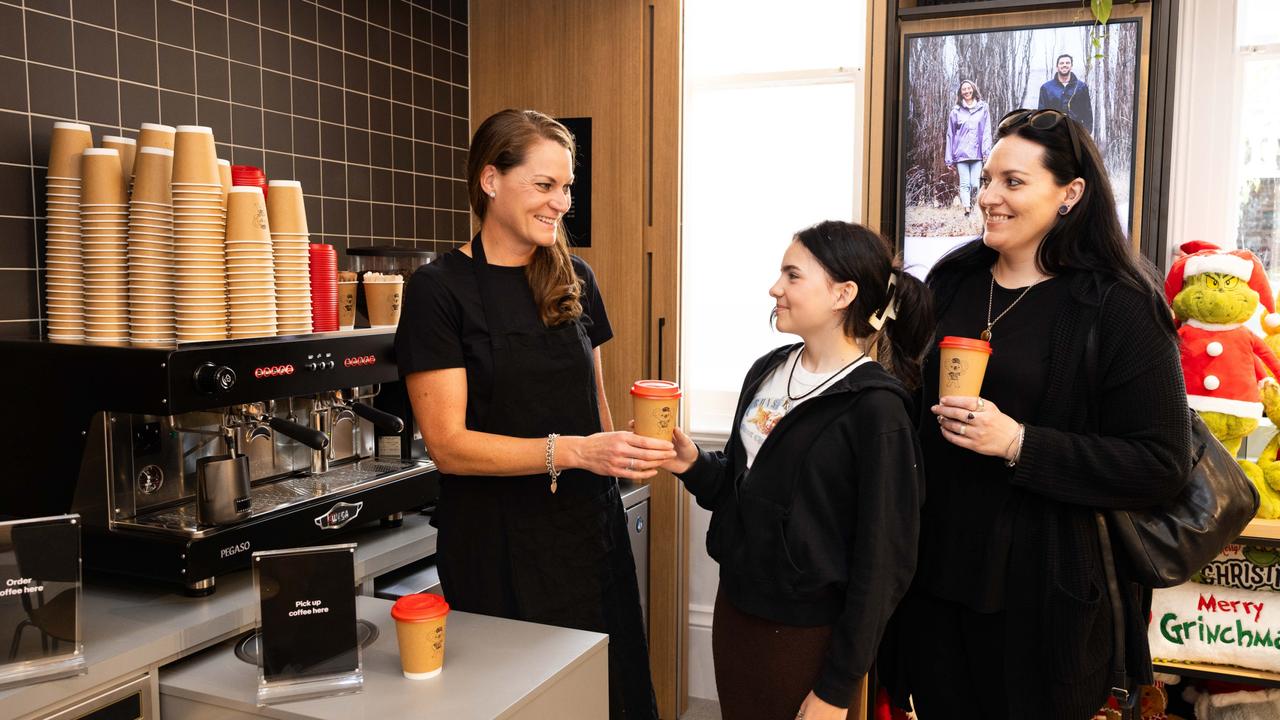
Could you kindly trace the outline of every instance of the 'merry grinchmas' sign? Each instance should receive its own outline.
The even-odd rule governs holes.
[[[1179,586],[1154,590],[1151,623],[1148,633],[1153,657],[1160,660],[1213,663],[1280,672],[1280,594],[1190,583]]]

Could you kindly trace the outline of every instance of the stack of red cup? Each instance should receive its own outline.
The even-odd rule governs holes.
[[[268,184],[263,170],[255,166],[243,165],[233,165],[230,167],[233,186],[252,186],[262,188],[265,198],[268,188]]]
[[[312,332],[334,332],[338,330],[337,273],[337,265],[336,252],[333,246],[326,244],[309,244],[309,262],[312,314]]]

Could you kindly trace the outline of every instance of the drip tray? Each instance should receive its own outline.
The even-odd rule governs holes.
[[[235,644],[234,652],[237,658],[251,665],[258,665],[260,656],[259,633],[255,631],[249,633]],[[358,619],[356,628],[358,641],[361,648],[368,648],[379,636],[379,630],[372,622],[362,619]]]
[[[250,489],[251,507],[251,518],[263,516],[289,507],[333,495],[343,494],[391,482],[433,470],[435,466],[431,461],[405,460],[398,458],[374,457],[335,467],[322,474],[288,477],[254,486]],[[140,515],[129,521],[117,522],[118,526],[192,536],[198,536],[218,530],[217,526],[201,525],[198,520],[196,503],[193,499],[183,504]]]

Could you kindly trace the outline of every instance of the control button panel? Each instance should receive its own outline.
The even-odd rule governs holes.
[[[309,372],[316,372],[332,370],[336,367],[336,362],[333,358],[333,352],[318,352],[308,354],[303,368]]]

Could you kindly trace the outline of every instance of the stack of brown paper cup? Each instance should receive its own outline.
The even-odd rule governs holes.
[[[128,199],[118,150],[108,148],[86,148],[82,154],[82,182],[80,208],[85,297],[85,339],[92,343],[119,344],[128,342],[128,274],[127,255]]]
[[[47,180],[47,283],[46,296],[49,340],[58,341],[78,341],[84,339],[84,295],[80,217],[81,164],[83,151],[93,145],[89,126],[75,123],[55,122],[52,133]]]
[[[118,136],[104,136],[101,143],[102,147],[115,149],[119,152],[123,175],[126,187],[130,186],[133,177],[137,146],[136,139]]]
[[[176,130],[173,126],[153,123],[143,123],[140,127],[137,143],[137,148],[150,147],[158,147],[173,150]]]
[[[282,180],[271,180],[268,185],[267,206],[273,253],[277,310],[278,335],[306,334],[312,332],[311,295],[309,264],[309,236],[301,185],[298,181]]]
[[[135,177],[130,203],[128,245],[130,341],[137,345],[173,345],[176,340],[174,290],[173,226],[170,183],[172,171],[173,151],[162,147],[143,146],[138,153],[135,166]]]
[[[272,240],[268,225],[267,211],[262,188],[257,186],[235,186],[230,189],[228,197],[226,253],[229,298],[230,338],[237,339],[273,336],[277,334],[277,321]]]
[[[224,207],[226,204],[226,199],[231,187],[233,186],[232,177],[229,160],[219,158],[217,161],[217,167],[220,185],[221,185],[224,198]]]
[[[171,190],[173,213],[175,270],[176,334],[178,343],[222,340],[227,338],[227,308],[225,256],[226,214],[212,131],[202,126],[178,126],[175,134]]]

